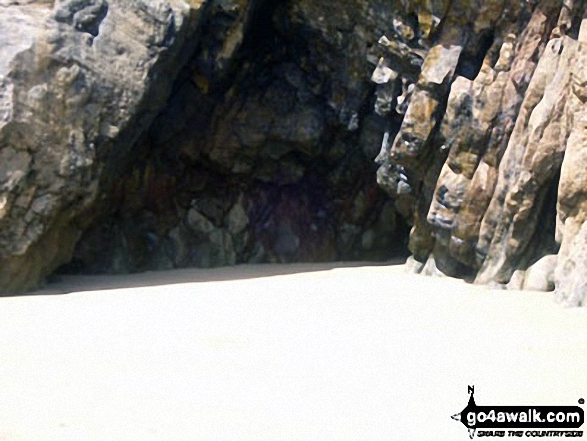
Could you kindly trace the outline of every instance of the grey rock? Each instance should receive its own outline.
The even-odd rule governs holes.
[[[299,249],[300,245],[300,239],[293,230],[290,222],[284,221],[279,224],[277,228],[277,237],[273,249],[277,255],[286,261],[295,256]]]
[[[426,262],[421,262],[417,260],[412,256],[410,256],[407,260],[405,264],[405,271],[408,273],[415,274],[419,274],[423,271],[426,264]]]
[[[387,66],[384,58],[382,57],[379,61],[377,67],[373,73],[371,79],[374,83],[379,84],[385,84],[391,81],[396,79],[398,75],[395,71]]]
[[[249,223],[249,219],[240,199],[231,209],[228,215],[228,230],[231,234],[235,235],[239,234],[244,231]]]
[[[132,144],[145,130],[164,104],[179,66],[184,62],[184,51],[191,46],[197,23],[197,1],[191,6],[180,0],[69,0],[53,2],[3,2],[0,8],[0,155],[8,161],[0,194],[2,213],[0,221],[0,292],[23,290],[35,285],[44,276],[69,259],[84,227],[96,212],[93,208],[103,191],[109,191],[127,161]]]
[[[216,229],[213,223],[202,214],[195,209],[191,209],[188,213],[187,218],[187,224],[196,234],[200,234],[206,236],[212,234]]]

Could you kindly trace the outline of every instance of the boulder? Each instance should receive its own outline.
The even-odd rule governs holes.
[[[554,282],[554,274],[557,263],[557,255],[548,255],[543,257],[531,266],[530,266],[526,272],[525,279],[523,285],[523,290],[548,292],[553,291],[555,287]]]

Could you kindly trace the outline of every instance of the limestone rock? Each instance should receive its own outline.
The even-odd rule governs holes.
[[[557,262],[557,255],[548,255],[543,257],[537,262],[535,263],[527,270],[523,286],[525,290],[546,292],[554,290],[554,273]]]
[[[419,78],[394,142],[380,154],[379,182],[392,196],[401,200],[398,190],[398,167],[410,178],[411,204],[407,207],[414,219],[409,248],[419,260],[428,262],[424,271],[464,277],[473,273],[477,283],[508,285],[514,289],[550,290],[556,287],[559,297],[570,304],[582,304],[585,295],[581,259],[583,247],[582,230],[584,223],[585,125],[584,104],[587,100],[584,86],[586,26],[584,19],[585,6],[576,2],[544,0],[535,3],[485,2],[475,11],[459,1],[447,6],[438,17],[443,26],[439,39],[445,43],[432,47],[426,54]],[[483,29],[492,31],[492,38],[483,40]],[[469,33],[471,23],[478,33]],[[556,277],[551,276],[556,264]]]
[[[196,265],[205,266],[249,262],[383,258],[400,242],[404,223],[409,226],[410,267],[428,274],[456,276],[502,288],[551,290],[554,286],[560,299],[570,305],[586,304],[585,276],[587,133],[587,27],[585,2],[561,0],[514,1],[498,0],[343,0],[333,8],[330,0],[267,2],[256,0],[63,0],[59,1],[1,0],[0,17],[0,290],[23,289],[72,257],[79,270],[127,271]]]
[[[167,98],[173,79],[196,28],[197,8],[193,9],[183,1],[103,0],[74,1],[62,0],[54,3],[45,1],[5,2],[0,6],[0,154],[2,161],[0,176],[0,291],[25,289],[39,282],[41,278],[69,259],[87,220],[92,206],[117,178],[117,170],[123,166],[133,143],[146,129]]]
[[[585,224],[587,211],[586,206],[585,166],[587,162],[587,152],[585,148],[586,134],[586,118],[585,107],[586,97],[585,88],[587,84],[583,67],[587,62],[586,54],[587,42],[587,21],[583,19],[578,39],[577,57],[571,71],[572,82],[570,88],[568,107],[571,129],[567,140],[565,153],[558,190],[556,236],[557,240],[560,244],[559,258],[555,274],[555,282],[558,299],[569,305],[586,305],[587,287],[585,283]]]

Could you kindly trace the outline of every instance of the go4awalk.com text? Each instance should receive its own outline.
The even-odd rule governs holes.
[[[584,410],[578,406],[480,406],[476,404],[474,396],[474,387],[469,385],[469,401],[466,407],[459,413],[452,416],[453,419],[461,422],[468,429],[470,438],[479,437],[519,438],[523,437],[534,438],[579,438],[583,437],[583,431],[579,430],[584,422]],[[578,404],[584,404],[584,399],[579,399]]]

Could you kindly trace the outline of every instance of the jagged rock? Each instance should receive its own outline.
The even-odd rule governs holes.
[[[121,179],[121,193],[129,195],[109,208],[118,218],[104,216],[85,232],[75,252],[76,268],[87,268],[105,252],[96,249],[95,257],[85,252],[94,235],[100,235],[100,223],[115,223],[121,231],[133,231],[129,223],[149,210],[160,220],[156,228],[147,223],[135,228],[140,241],[153,231],[158,244],[166,244],[167,251],[156,245],[151,253],[171,256],[174,266],[229,264],[233,262],[279,262],[365,259],[384,260],[405,247],[405,241],[394,241],[397,224],[393,204],[376,185],[374,159],[380,134],[390,127],[379,115],[364,115],[373,85],[369,79],[373,67],[384,54],[386,64],[395,49],[373,44],[366,52],[364,48],[387,31],[390,18],[399,16],[386,1],[368,2],[352,1],[345,5],[355,11],[342,10],[333,15],[328,2],[267,2],[227,0],[209,3],[199,47],[177,80],[174,93],[142,143],[135,149],[144,155]],[[397,93],[401,93],[400,80],[390,75],[387,95],[381,94],[381,112],[392,113]],[[210,236],[212,229],[229,235],[235,257],[222,260],[213,243],[229,243]],[[404,41],[402,49],[412,66],[422,62],[417,41]],[[135,255],[132,267],[137,270],[154,267],[154,257]],[[212,224],[196,221],[193,210]],[[411,17],[403,17],[401,22],[415,26]],[[400,193],[406,193],[405,182],[400,181]]]
[[[583,212],[584,139],[585,67],[584,43],[587,27],[583,19],[585,7],[577,2],[543,0],[535,3],[487,1],[476,12],[460,1],[447,6],[438,17],[443,26],[439,39],[447,38],[444,44],[433,46],[426,54],[420,75],[400,129],[390,149],[383,148],[379,160],[382,164],[378,174],[380,184],[394,197],[398,197],[397,167],[401,166],[411,178],[413,204],[407,206],[414,219],[409,248],[420,261],[428,260],[425,272],[462,276],[476,274],[476,283],[508,285],[513,289],[552,290],[551,270],[557,260],[555,283],[559,297],[571,304],[581,304],[585,295],[581,265]],[[471,23],[478,33],[491,28],[492,38],[483,43],[483,39],[469,32]],[[475,56],[479,67],[474,69]],[[528,264],[539,261],[527,270]]]
[[[585,102],[587,102],[587,81],[584,68],[587,62],[587,20],[583,20],[579,34],[577,51],[571,72],[572,82],[568,96],[567,109],[570,121],[570,134],[566,142],[565,156],[562,166],[557,203],[557,223],[556,234],[557,242],[561,243],[555,277],[555,282],[558,299],[569,305],[586,305],[587,289],[585,271],[585,250],[587,223],[585,172],[585,167],[587,163],[587,151],[585,147],[587,139]]]
[[[567,93],[570,82],[569,70],[576,51],[574,41],[556,39],[550,41],[538,65],[527,92],[509,144],[501,161],[495,193],[483,220],[481,240],[478,246],[479,252],[486,257],[478,277],[480,282],[492,279],[507,282],[515,265],[534,234],[542,204],[548,190],[548,181],[553,179],[562,162],[565,147],[567,114],[564,110],[567,99]]]
[[[397,78],[397,73],[387,66],[386,65],[385,60],[382,56],[379,61],[377,67],[373,73],[371,79],[374,83],[379,84],[385,84]]]
[[[185,51],[196,30],[198,2],[191,2],[192,8],[182,1],[102,0],[71,1],[50,2],[4,2],[0,7],[0,142],[2,162],[0,197],[2,207],[0,223],[0,291],[22,290],[37,284],[41,278],[69,259],[85,225],[92,206],[118,177],[117,170],[122,167],[134,141],[147,127],[164,103]]]
[[[552,271],[556,259],[554,283],[559,298],[569,304],[586,304],[584,279],[586,134],[587,70],[587,5],[578,1],[343,0],[334,7],[328,0],[294,0],[287,2],[232,0],[189,1],[171,0],[64,0],[60,2],[1,0],[0,9],[0,51],[0,289],[25,288],[74,254],[75,266],[105,271],[129,271],[174,266],[388,257],[404,221],[410,224],[411,267],[426,274],[459,276],[504,289],[552,289]],[[376,188],[375,179],[392,201]],[[173,81],[173,92],[163,108]]]

